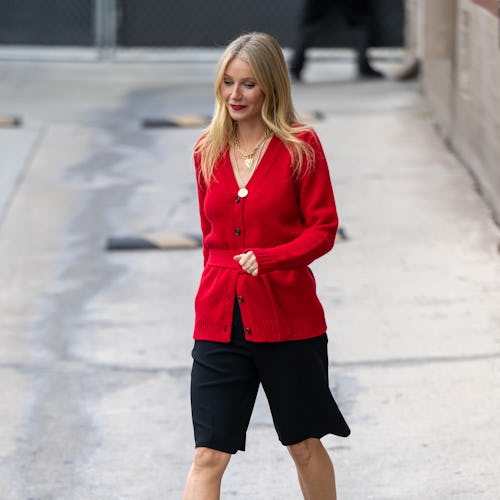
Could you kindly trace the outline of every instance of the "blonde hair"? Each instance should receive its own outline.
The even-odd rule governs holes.
[[[201,166],[200,173],[207,185],[213,177],[216,163],[227,150],[236,125],[229,114],[221,94],[221,86],[227,66],[236,57],[249,64],[264,95],[261,113],[265,126],[284,143],[290,153],[292,161],[292,172],[296,175],[312,166],[314,158],[314,150],[309,144],[297,138],[298,133],[310,130],[307,126],[299,124],[292,102],[290,82],[283,53],[276,39],[265,33],[253,32],[239,37],[229,44],[220,59],[215,78],[215,110],[212,120],[195,146],[194,153],[199,156]]]

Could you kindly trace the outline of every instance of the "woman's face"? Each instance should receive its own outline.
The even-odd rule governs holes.
[[[261,111],[264,95],[261,89],[258,85],[255,77],[250,65],[236,57],[227,65],[221,85],[220,90],[223,100],[232,119],[240,123],[244,122],[249,123],[257,120],[261,121]]]

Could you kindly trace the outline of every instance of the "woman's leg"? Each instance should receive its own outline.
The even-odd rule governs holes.
[[[221,480],[232,454],[245,449],[246,434],[259,386],[259,381],[253,359],[246,344],[241,317],[237,303],[235,304],[230,344],[207,341],[196,341],[193,351],[193,364],[191,378],[191,399],[195,441],[194,459],[187,480],[183,500],[218,500],[220,496]]]
[[[319,439],[310,438],[296,444],[287,446],[288,450],[296,465],[299,482],[305,500],[336,500],[336,491],[334,470],[333,465],[327,452]]]
[[[220,496],[221,482],[223,474],[229,462],[231,455],[217,450],[203,447],[199,447],[195,449],[194,459],[187,479],[184,493],[183,500],[219,500]]]

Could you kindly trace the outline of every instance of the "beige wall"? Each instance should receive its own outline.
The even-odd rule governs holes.
[[[455,121],[452,131],[452,142],[456,151],[474,171],[486,197],[494,206],[498,220],[500,220],[500,41],[499,18],[486,9],[468,0],[460,0],[456,24],[456,51],[457,55],[456,68],[457,83],[454,95]]]
[[[494,211],[496,220],[500,222],[500,28],[497,0],[408,0],[407,14],[407,40],[409,48],[417,54],[420,60],[422,89],[430,104],[441,132],[452,148],[473,173],[485,198]]]

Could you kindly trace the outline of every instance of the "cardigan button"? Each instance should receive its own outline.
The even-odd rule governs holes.
[[[237,301],[240,303],[242,303],[244,300],[242,296],[237,296]]]
[[[240,228],[236,228],[234,232],[236,233],[234,234],[238,236],[242,233],[241,232]]]
[[[250,334],[251,334],[251,329],[247,327],[245,329],[245,333]]]

